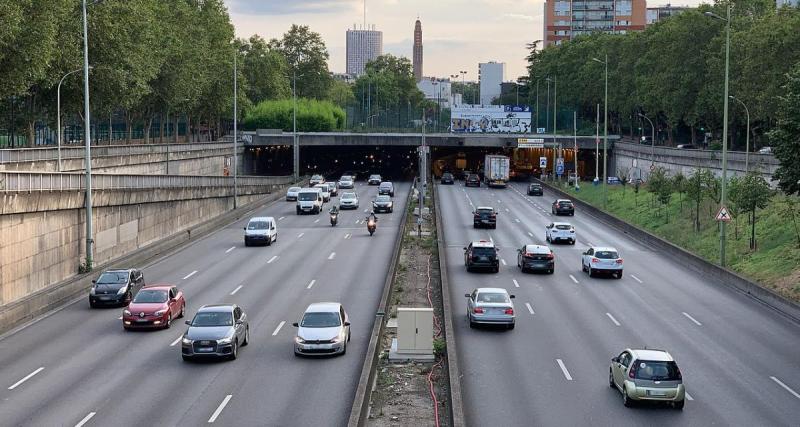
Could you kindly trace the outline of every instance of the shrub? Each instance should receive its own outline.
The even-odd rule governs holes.
[[[344,129],[346,118],[344,110],[330,102],[310,99],[297,99],[297,130],[305,132],[326,132]],[[287,131],[293,131],[293,116],[294,104],[292,99],[285,100],[268,100],[260,103],[247,112],[242,124],[244,130],[269,129],[280,129]]]

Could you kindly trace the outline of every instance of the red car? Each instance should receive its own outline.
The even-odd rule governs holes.
[[[123,312],[123,326],[126,330],[135,329],[169,328],[173,319],[183,317],[185,312],[185,301],[183,293],[174,285],[150,285],[142,288]]]

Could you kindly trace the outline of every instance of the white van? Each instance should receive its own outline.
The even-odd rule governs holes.
[[[272,217],[253,217],[248,222],[247,226],[244,227],[244,240],[245,246],[250,246],[254,244],[265,244],[268,246],[277,241],[277,227],[275,219]]]
[[[324,183],[322,184],[318,184],[313,187],[313,188],[317,188],[321,190],[323,199],[323,202],[329,202],[331,198],[332,194],[332,192],[328,183]]]
[[[303,188],[298,193],[296,208],[296,211],[298,215],[305,213],[319,214],[322,210],[324,202],[323,197],[323,189],[314,187],[316,188]]]

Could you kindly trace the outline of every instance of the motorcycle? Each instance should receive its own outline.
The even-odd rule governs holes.
[[[371,236],[373,235],[376,230],[377,222],[377,218],[369,217],[367,220],[367,228],[370,235]]]
[[[330,212],[330,220],[331,226],[336,226],[338,222],[338,212]]]

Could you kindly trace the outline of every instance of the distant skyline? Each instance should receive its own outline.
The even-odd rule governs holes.
[[[383,32],[384,53],[412,58],[414,24],[418,16],[424,29],[424,74],[428,76],[447,77],[461,70],[468,70],[467,80],[478,81],[478,63],[491,61],[506,62],[506,79],[513,80],[526,73],[526,44],[543,38],[543,0],[369,0],[367,4],[367,24]],[[346,66],[346,30],[363,25],[363,0],[304,0],[293,2],[282,0],[225,0],[238,38],[247,38],[256,33],[266,39],[277,38],[287,31],[292,24],[307,25],[314,31],[321,34],[330,53],[329,70],[343,74]],[[673,1],[674,6],[698,6],[701,0]],[[650,7],[664,5],[669,1],[648,1]]]

